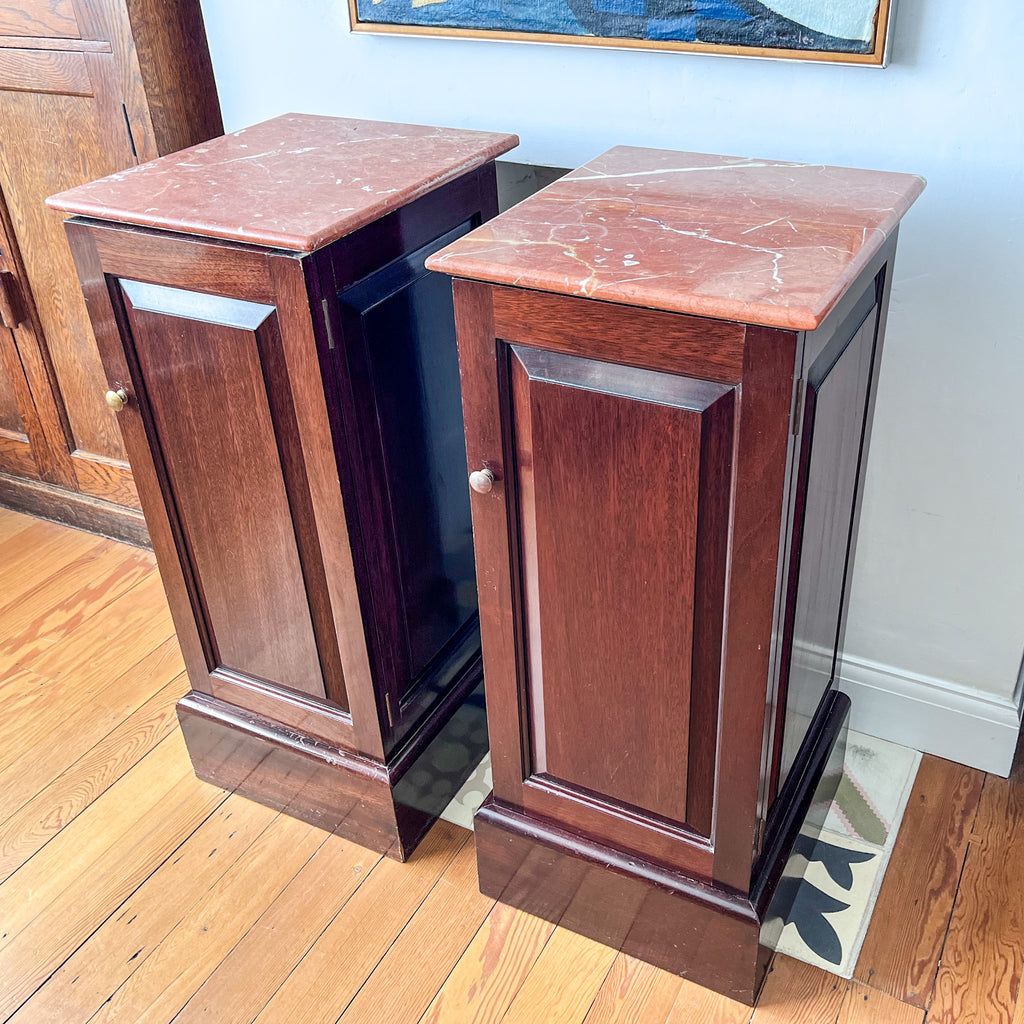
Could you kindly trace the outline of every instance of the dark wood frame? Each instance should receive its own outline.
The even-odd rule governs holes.
[[[479,642],[474,630],[464,631],[422,688],[399,709],[387,699],[387,676],[372,654],[375,634],[390,635],[376,616],[386,597],[363,552],[386,550],[388,522],[360,486],[374,430],[350,371],[360,360],[360,337],[341,322],[337,296],[348,285],[458,227],[465,231],[497,213],[494,164],[486,164],[312,254],[308,254],[73,217],[65,224],[110,386],[125,388],[130,400],[118,414],[193,690],[178,705],[179,717],[196,774],[402,860],[408,855],[447,802],[445,794],[407,799],[402,782],[413,767],[431,767],[431,753],[451,719],[473,711],[467,699],[481,684]],[[302,690],[248,675],[217,663],[206,606],[154,414],[137,347],[139,325],[131,296],[136,289],[133,281],[262,308],[263,326],[252,328],[268,398],[287,499],[322,679],[310,679]],[[218,514],[244,522],[247,508],[226,506]],[[485,742],[465,766],[467,776],[485,750]]]
[[[787,727],[787,687],[795,597],[801,575],[800,548],[814,418],[804,402],[805,382],[825,373],[855,336],[866,310],[874,318],[857,422],[848,425],[858,449],[852,505],[835,511],[850,524],[842,560],[835,643],[841,655],[849,584],[895,247],[894,235],[855,281],[822,325],[814,332],[793,332],[461,280],[454,281],[469,469],[488,467],[496,479],[491,493],[474,496],[474,522],[494,789],[476,818],[481,891],[752,1004],[763,979],[776,885],[848,714],[849,699],[834,690],[836,667],[785,781],[780,773],[781,739]],[[701,814],[710,825],[707,838],[663,826],[642,812],[600,824],[585,800],[560,788],[556,799],[540,799],[531,775],[518,511],[507,364],[512,344],[726,384],[735,391],[732,466],[727,495],[703,488],[701,516],[728,518],[729,572],[721,643],[713,658],[721,668],[721,686],[713,698],[690,706],[705,730],[717,735],[712,801]],[[668,764],[642,764],[634,770],[669,771]]]

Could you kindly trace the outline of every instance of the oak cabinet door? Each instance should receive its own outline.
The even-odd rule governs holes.
[[[43,422],[50,424],[50,442],[70,464],[76,491],[134,509],[140,508],[115,417],[102,401],[107,386],[58,211],[45,206],[47,196],[136,164],[123,110],[115,89],[116,68],[112,54],[0,48],[0,114],[6,134],[17,143],[0,147],[0,185],[25,273],[19,284],[26,300],[32,303],[40,333],[30,341],[23,338],[23,356]]]
[[[512,492],[518,549],[523,669],[520,674],[526,762],[523,806],[533,812],[663,860],[674,856],[668,835],[705,841],[711,835],[735,391],[727,385],[516,346],[507,347],[507,438],[506,487]]]

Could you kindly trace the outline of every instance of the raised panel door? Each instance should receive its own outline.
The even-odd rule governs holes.
[[[191,592],[192,611],[206,658],[206,670],[285,687],[322,699],[325,683],[299,536],[285,477],[289,438],[295,436],[289,392],[282,374],[278,317],[274,306],[130,281],[120,280],[138,372],[135,388],[150,414],[153,434],[150,444],[163,479],[165,505],[177,534],[178,557]]]
[[[24,277],[18,282],[39,331],[38,337],[19,339],[24,365],[50,444],[69,460],[77,491],[135,509],[140,507],[115,417],[103,402],[106,382],[62,227],[62,214],[45,206],[47,196],[136,163],[123,109],[116,95],[116,71],[113,54],[7,49],[0,51],[0,113],[6,133],[17,144],[0,148],[0,190],[4,195]]]
[[[672,856],[664,837],[676,831],[706,844],[711,830],[735,389],[725,385],[517,346],[509,348],[508,380],[519,563],[527,776],[523,799],[525,808],[658,858]]]

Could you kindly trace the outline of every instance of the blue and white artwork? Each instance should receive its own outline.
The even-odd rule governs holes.
[[[776,51],[815,51],[819,54],[871,55],[880,52],[878,22],[884,0],[354,0],[355,20],[363,27],[403,26],[480,32],[521,33],[542,37],[565,36],[567,41],[584,42],[586,37],[657,44],[684,44]]]

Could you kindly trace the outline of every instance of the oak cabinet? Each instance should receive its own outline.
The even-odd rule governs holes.
[[[0,490],[0,503],[138,542],[148,541],[139,502],[114,414],[103,404],[104,374],[58,214],[44,205],[47,196],[220,134],[222,125],[198,0],[21,0],[0,9],[0,128],[0,295]]]
[[[859,507],[898,221],[923,186],[918,177],[618,147],[433,255],[427,265],[453,275],[469,468],[478,487],[472,501],[494,789],[475,818],[481,891],[749,1003],[756,997],[784,908],[775,897],[779,877],[810,807],[832,784],[850,700],[836,689]]]
[[[478,619],[452,300],[447,278],[425,271],[425,255],[495,214],[494,157],[515,145],[515,137],[288,114],[139,169],[134,175],[100,181],[54,198],[55,206],[76,214],[66,226],[167,593],[193,690],[177,707],[186,742],[198,775],[396,857],[405,858],[484,753]],[[475,737],[443,765],[447,729]]]

